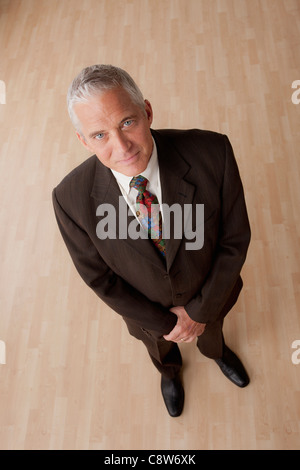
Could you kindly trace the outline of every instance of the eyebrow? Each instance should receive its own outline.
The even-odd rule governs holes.
[[[133,119],[137,117],[136,113],[135,115],[131,115],[126,117],[120,121],[119,125],[121,125],[128,120],[129,120]],[[99,134],[102,134],[106,132],[105,130],[98,130],[100,131],[96,131],[89,134],[89,138],[92,138]]]

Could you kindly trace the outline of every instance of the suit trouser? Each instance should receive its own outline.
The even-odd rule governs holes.
[[[162,337],[157,338],[157,333],[138,326],[133,322],[124,318],[130,334],[143,342],[147,349],[153,363],[162,375],[173,379],[180,371],[182,364],[182,360],[178,344],[171,341],[167,341]],[[202,354],[213,359],[217,359],[221,357],[223,352],[223,346],[224,342],[222,330],[223,324],[223,316],[222,318],[214,322],[207,324],[204,332],[197,340],[197,347]]]

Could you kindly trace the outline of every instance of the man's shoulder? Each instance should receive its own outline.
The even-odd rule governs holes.
[[[93,183],[95,175],[96,168],[100,163],[96,155],[92,155],[70,171],[60,182],[56,187],[62,189],[71,186],[79,184],[88,186]]]
[[[96,155],[91,156],[69,172],[58,184],[54,189],[57,199],[65,202],[70,201],[74,202],[79,199],[82,200],[86,197],[90,196],[94,183],[96,171],[101,172],[102,165]]]
[[[211,130],[191,129],[183,130],[171,129],[157,130],[152,134],[158,144],[158,148],[162,150],[163,158],[170,158],[168,150],[172,149],[184,159],[188,164],[193,165],[197,164],[207,166],[220,164],[223,167],[227,137],[220,133]]]
[[[63,178],[57,187],[64,186],[70,184],[75,180],[79,179],[82,180],[83,178],[88,180],[91,179],[93,174],[94,174],[96,165],[97,165],[97,158],[95,154],[84,161],[74,168],[66,175]]]
[[[178,140],[196,139],[215,140],[223,137],[223,134],[215,131],[203,129],[195,128],[189,129],[159,129],[152,131],[156,134],[158,134],[163,137]]]
[[[197,149],[201,148],[205,149],[217,148],[224,145],[224,135],[216,131],[193,128],[194,129],[161,129],[153,131],[154,138],[161,139],[179,148],[197,148]]]

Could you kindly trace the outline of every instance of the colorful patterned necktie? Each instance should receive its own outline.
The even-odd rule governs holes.
[[[148,236],[153,242],[163,256],[165,258],[165,241],[162,237],[162,218],[157,197],[146,190],[148,180],[144,177],[140,175],[132,178],[129,186],[138,190],[138,193],[136,201],[137,207],[137,216],[142,225],[148,232]]]

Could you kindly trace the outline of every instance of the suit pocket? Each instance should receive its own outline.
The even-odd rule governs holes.
[[[146,329],[142,327],[141,328],[142,332],[146,334],[147,336],[152,338],[152,336],[150,332]]]

